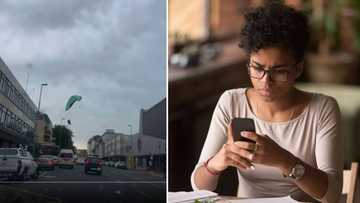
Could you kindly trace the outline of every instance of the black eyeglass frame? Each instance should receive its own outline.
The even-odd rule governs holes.
[[[286,82],[288,81],[288,77],[291,72],[287,72],[286,79],[287,80],[281,81],[273,80],[272,76],[274,69],[275,69],[277,68],[269,67],[269,70],[268,70],[261,68],[263,72],[262,76],[259,78],[251,76],[250,71],[250,67],[251,69],[250,62],[252,61],[248,61],[246,65],[246,66],[248,70],[249,77],[261,80],[266,74],[268,74],[270,79],[273,81],[278,82]],[[298,65],[301,61],[300,61],[293,64],[281,66],[284,67],[294,67]]]

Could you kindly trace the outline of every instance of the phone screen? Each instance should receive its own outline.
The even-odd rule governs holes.
[[[234,141],[243,141],[252,142],[256,143],[254,141],[244,137],[239,134],[243,131],[248,131],[255,132],[255,125],[253,119],[247,118],[233,118],[231,122],[232,133],[234,137]]]

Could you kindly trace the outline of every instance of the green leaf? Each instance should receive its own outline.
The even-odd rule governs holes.
[[[325,26],[326,32],[333,36],[334,36],[337,30],[336,18],[335,20],[334,16],[330,15],[326,15],[324,16]]]

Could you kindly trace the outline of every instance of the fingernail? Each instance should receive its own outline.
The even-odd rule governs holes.
[[[254,155],[252,153],[249,157],[250,160],[252,160]]]
[[[243,136],[246,136],[247,135],[246,132],[242,131],[244,132],[241,132],[242,137]]]
[[[250,167],[251,170],[255,170],[255,167],[253,166]]]

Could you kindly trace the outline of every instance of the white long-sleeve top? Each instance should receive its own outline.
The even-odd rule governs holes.
[[[191,183],[194,190],[198,190],[194,180],[194,173],[197,168],[202,165],[212,156],[216,154],[227,140],[227,126],[230,122],[232,118],[238,117],[247,118],[252,118],[255,123],[256,133],[260,135],[266,135],[272,139],[279,145],[306,163],[325,172],[328,177],[328,188],[326,193],[322,199],[317,199],[323,202],[337,202],[341,194],[342,186],[343,156],[343,152],[342,139],[339,133],[340,115],[338,104],[334,98],[313,92],[311,100],[300,115],[293,119],[285,122],[268,122],[257,118],[251,109],[245,94],[246,88],[241,88],[227,91],[223,93],[218,102],[214,111],[208,133],[198,162],[191,176]],[[238,190],[238,197],[250,198],[251,197],[261,197],[284,196],[289,195],[299,189],[291,178],[284,178],[280,170],[276,168],[258,164],[254,164],[256,170],[237,170],[239,183]]]

